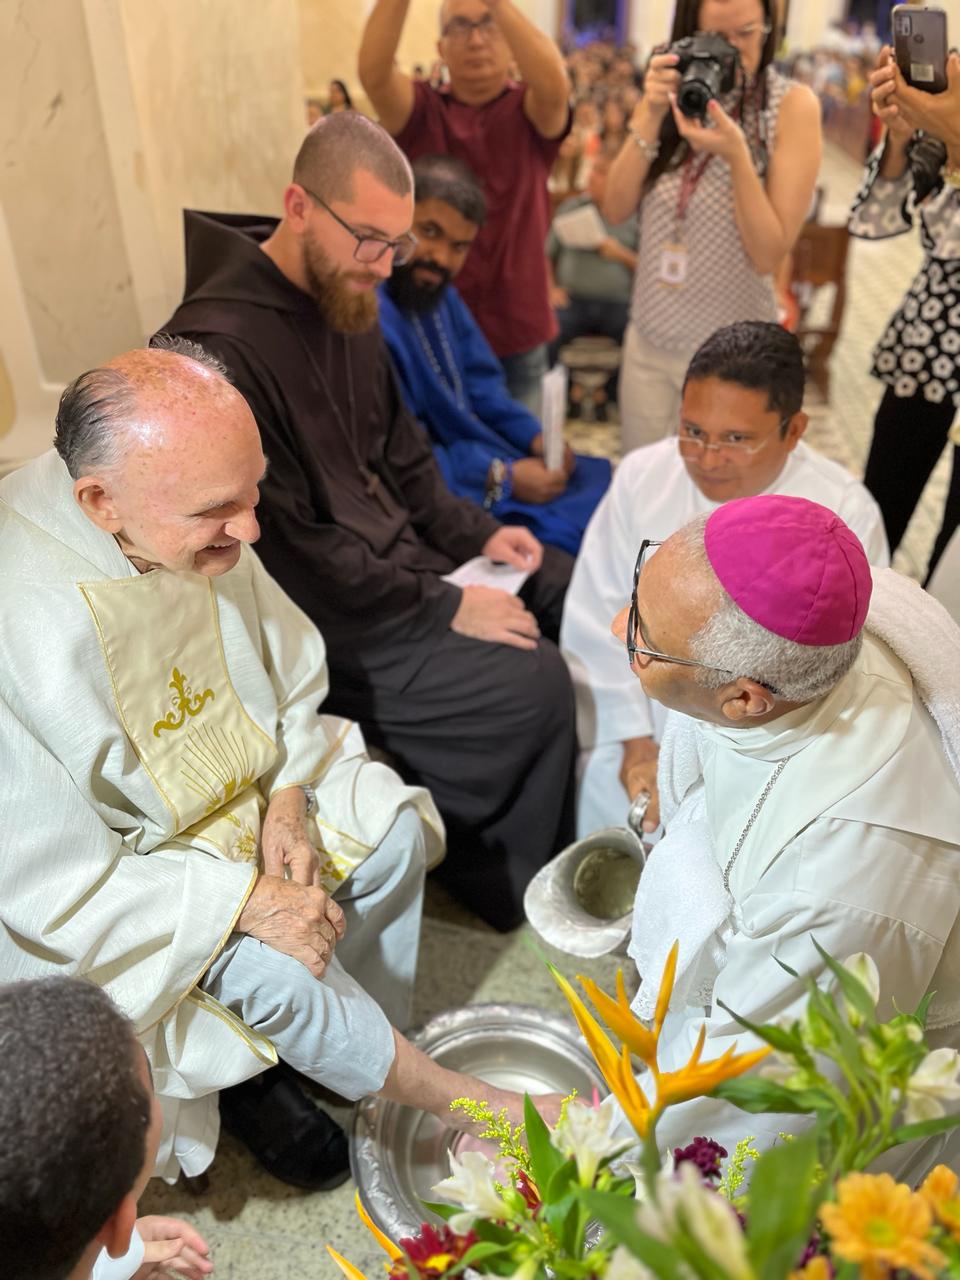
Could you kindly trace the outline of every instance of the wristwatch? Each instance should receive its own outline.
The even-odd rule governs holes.
[[[301,789],[306,799],[306,807],[305,816],[310,816],[316,812],[318,808],[316,794],[314,788],[309,785],[301,785]]]
[[[484,509],[489,510],[498,503],[508,498],[512,490],[512,464],[495,457],[491,462],[483,502]]]

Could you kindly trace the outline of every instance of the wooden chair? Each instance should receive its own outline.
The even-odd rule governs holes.
[[[849,234],[845,225],[825,225],[814,222],[806,222],[793,251],[790,278],[790,289],[797,301],[799,316],[795,333],[806,354],[809,379],[825,400],[829,402],[829,358],[839,335],[846,300],[846,270],[849,242]],[[824,323],[816,323],[812,314],[814,301],[818,291],[831,284],[835,289],[830,315]]]

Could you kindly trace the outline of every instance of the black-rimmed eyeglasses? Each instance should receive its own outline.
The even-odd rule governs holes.
[[[639,656],[684,666],[699,667],[732,675],[733,673],[728,669],[691,659],[674,656],[646,647],[638,643],[642,636],[640,628],[640,616],[637,597],[637,590],[639,579],[648,550],[662,545],[662,540],[653,540],[645,539],[641,544],[635,565],[630,608],[628,616],[627,644],[628,659],[632,670],[635,659]]]
[[[395,241],[380,237],[372,236],[359,232],[332,209],[326,201],[316,193],[300,184],[307,195],[318,204],[344,229],[356,240],[354,259],[359,262],[368,265],[378,261],[388,252],[393,252],[395,265],[403,265],[411,259],[418,243],[416,237],[409,232]]]

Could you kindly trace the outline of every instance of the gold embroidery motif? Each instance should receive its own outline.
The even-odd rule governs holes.
[[[213,690],[209,688],[195,696],[191,687],[186,681],[186,676],[175,666],[172,671],[172,678],[167,686],[173,691],[172,703],[173,709],[162,719],[153,724],[153,733],[158,739],[162,730],[175,731],[183,726],[188,716],[193,717],[199,713],[208,700],[212,701],[215,697]]]
[[[191,728],[185,742],[180,772],[188,789],[206,802],[205,817],[215,812],[249,787],[254,779],[255,773],[250,764],[245,741],[231,729],[203,726],[198,729]]]

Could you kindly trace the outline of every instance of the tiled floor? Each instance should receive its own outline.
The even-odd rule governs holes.
[[[209,1240],[220,1280],[274,1280],[337,1275],[322,1246],[329,1241],[372,1277],[379,1276],[382,1256],[353,1217],[353,1183],[325,1195],[293,1192],[262,1173],[250,1157],[226,1137],[210,1172],[210,1192],[197,1200],[182,1190],[154,1182],[142,1200],[142,1212],[174,1214],[190,1218]],[[811,408],[810,442],[859,473],[868,448],[873,416],[881,388],[867,374],[871,347],[919,264],[919,247],[911,236],[876,244],[854,242],[851,249],[849,292],[842,337],[834,353],[831,406]],[[442,1009],[474,1001],[513,1000],[561,1010],[564,1003],[541,962],[525,944],[528,927],[504,938],[486,928],[430,886],[416,997],[416,1017],[421,1020]],[[946,480],[942,461],[908,533],[896,566],[919,577],[938,526]],[[861,176],[855,166],[840,153],[827,154],[821,179],[828,192],[824,221],[842,221]],[[617,427],[577,425],[570,436],[579,448],[615,456]],[[611,960],[594,966],[593,975],[608,981],[615,966]],[[567,973],[575,967],[569,959],[553,957]]]

